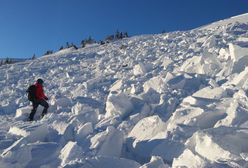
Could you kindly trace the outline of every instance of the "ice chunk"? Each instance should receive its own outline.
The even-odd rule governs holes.
[[[96,134],[95,136],[90,139],[91,143],[90,149],[95,149],[98,151],[97,154],[103,156],[109,156],[116,157],[120,157],[121,152],[124,139],[122,132],[121,132],[113,127],[108,127],[106,130],[106,131]],[[114,149],[113,147],[114,145]]]
[[[183,63],[183,64],[180,69],[182,71],[189,73],[193,73],[204,74],[203,68],[202,65],[202,57],[196,56],[193,57],[188,59]]]
[[[166,70],[168,66],[172,63],[174,62],[170,59],[165,58],[163,61],[162,66],[164,70]]]
[[[221,87],[217,87],[213,88],[209,87],[206,87],[198,91],[193,94],[193,97],[201,98],[210,99],[220,99],[226,96],[226,94],[225,90]]]
[[[234,78],[230,83],[242,88],[243,87],[245,87],[246,90],[248,87],[247,87],[248,85],[244,85],[247,83],[248,75],[248,67],[246,67],[243,71]]]
[[[121,89],[123,84],[123,80],[117,80],[111,87],[109,90],[112,92],[113,91],[117,91]]]
[[[133,147],[135,147],[138,142],[147,140],[158,139],[162,139],[166,137],[166,124],[161,120],[159,116],[155,115],[153,116],[144,118],[137,123],[128,136],[128,137],[133,139],[135,140],[133,143]]]
[[[106,118],[111,117],[117,115],[124,116],[131,112],[133,108],[133,106],[131,102],[129,97],[125,94],[124,93],[116,94],[112,94],[110,93],[107,100],[106,105],[106,112],[105,116]]]
[[[83,167],[88,168],[94,167],[95,168],[139,168],[140,166],[140,164],[132,160],[122,158],[110,157],[101,157],[98,156],[93,158],[87,159],[86,160],[84,164],[83,162]]]
[[[165,164],[166,163],[164,163],[162,158],[158,156],[152,156],[150,162],[145,164],[139,168],[170,168],[170,166]]]
[[[30,106],[26,106],[28,107],[23,107],[16,110],[16,113],[15,118],[25,118],[23,117],[28,118],[29,115],[32,109],[32,107]]]
[[[6,167],[26,167],[28,163],[32,160],[32,153],[31,155],[32,146],[23,145],[25,144],[25,142],[24,138],[21,138],[11,145],[9,148],[5,149],[1,155],[1,157],[0,162],[1,166]]]
[[[136,65],[135,64],[133,71],[133,72],[135,76],[139,75],[143,75],[150,71],[152,68],[152,64],[150,64],[146,63],[148,64],[140,63]]]
[[[202,131],[197,131],[186,143],[186,144],[191,150],[196,152],[201,156],[213,162],[217,162],[220,160],[227,162],[235,162],[240,165],[238,166],[244,166],[242,160],[243,159],[240,155],[240,153],[247,153],[248,151],[248,144],[247,140],[248,136],[247,132],[237,129],[229,127],[217,127],[219,128],[215,128]]]
[[[241,91],[234,93],[234,98],[230,103],[228,107],[226,107],[226,117],[221,120],[218,121],[215,125],[215,127],[224,126],[230,126],[239,127],[248,120],[248,98],[247,98],[245,93]]]
[[[144,83],[143,88],[144,88],[144,92],[148,92],[150,88],[151,89],[152,89],[159,93],[162,93],[166,91],[167,89],[166,83],[163,80],[161,76],[157,76],[155,77],[154,77]]]
[[[222,65],[218,59],[216,58],[218,57],[207,52],[205,52],[204,51],[203,56],[195,56],[186,60],[181,67],[180,70],[189,73],[204,74],[212,76],[216,74],[222,69]]]
[[[178,124],[190,125],[194,125],[196,121],[196,117],[201,115],[204,111],[204,110],[198,107],[190,107],[186,108],[180,108],[175,111],[170,118],[168,123],[167,130],[169,130],[171,131],[176,128]]]
[[[206,167],[207,163],[204,159],[199,156],[188,149],[186,149],[179,157],[174,159],[172,165],[172,167],[186,167],[195,168]]]
[[[76,142],[69,141],[63,148],[60,152],[60,156],[59,157],[61,160],[61,166],[63,167],[67,164],[69,164],[74,161],[78,159],[82,158],[83,155],[82,150],[80,146],[78,146]]]
[[[16,112],[15,118],[18,120],[23,120],[27,121],[32,109],[32,106],[25,106],[27,107],[22,107],[17,109]],[[34,119],[39,118],[40,113],[42,112],[43,108],[42,106],[38,106],[37,112],[36,113],[34,117]]]
[[[231,59],[235,62],[236,62],[240,59],[245,56],[248,56],[248,48],[243,48],[237,45],[235,45],[231,43],[229,44],[229,48]]]
[[[69,126],[71,124],[61,121],[54,121],[51,126],[52,126],[52,128],[56,130],[58,133],[58,134],[63,135],[65,134],[66,130]]]
[[[26,137],[31,134],[29,133],[31,132],[28,132],[24,129],[19,128],[14,126],[15,127],[11,127],[9,130],[9,133],[14,135]]]
[[[79,127],[79,129],[77,131],[77,138],[78,140],[83,139],[88,135],[92,133],[93,131],[93,127],[91,122],[87,122],[89,123],[85,123],[83,126]]]
[[[84,113],[87,112],[83,109],[85,105],[82,104],[78,102],[71,108],[72,113],[76,114],[74,115],[79,115],[80,113]]]
[[[108,130],[107,128],[108,134],[97,154],[103,156],[104,156],[120,157],[124,140],[124,136],[122,132],[116,129],[113,129],[109,131]],[[114,149],[113,147],[114,145]]]

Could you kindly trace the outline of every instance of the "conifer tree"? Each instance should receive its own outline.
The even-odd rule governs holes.
[[[32,60],[36,59],[36,55],[34,54],[33,53]]]
[[[115,39],[119,39],[120,37],[120,33],[117,29],[115,36]]]
[[[59,50],[59,51],[64,49],[64,47],[62,45]]]

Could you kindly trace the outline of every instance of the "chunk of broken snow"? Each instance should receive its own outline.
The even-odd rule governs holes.
[[[96,134],[95,136],[90,139],[91,143],[90,149],[94,149],[97,150],[97,154],[103,156],[109,156],[116,157],[120,157],[121,152],[124,139],[123,133],[113,127],[108,127],[106,130],[106,131]]]
[[[133,71],[133,72],[135,76],[139,75],[143,75],[150,71],[151,69],[152,71],[152,64],[150,64],[146,63],[148,64],[140,63],[136,65],[135,64]]]
[[[109,157],[103,156],[105,157],[99,156],[96,157],[88,159],[88,157],[82,167],[89,168],[91,168],[93,166],[96,168],[139,168],[140,166],[140,164],[132,160],[121,158],[113,157]]]
[[[212,55],[211,53],[205,52],[204,52],[202,56],[195,56],[186,60],[181,67],[180,70],[181,71],[188,73],[204,74],[212,76],[216,74],[222,69],[222,65],[219,60],[218,60],[216,55]]]
[[[248,99],[245,94],[244,92],[242,96],[241,94],[243,93],[236,92],[233,97],[236,99],[232,100],[232,101],[228,107],[226,107],[226,114],[225,118],[222,119],[217,122],[214,127],[225,126],[239,127],[248,120],[248,104],[247,106]],[[238,98],[235,98],[236,96]]]
[[[156,139],[162,139],[166,137],[166,124],[161,120],[159,116],[155,115],[153,116],[147,117],[141,120],[137,123],[129,134],[128,137],[129,137],[135,140],[133,143],[133,147],[135,147],[138,142],[141,141]]]
[[[63,135],[70,124],[65,122],[59,121],[54,121],[52,124],[52,128],[53,128],[61,135]]]
[[[76,114],[77,115],[87,112],[87,111],[84,110],[85,105],[82,104],[78,102],[71,108],[72,113]]]
[[[20,118],[21,117],[28,116],[30,113],[32,109],[32,107],[30,106],[25,106],[27,107],[23,107],[16,110],[16,113],[15,118]]]
[[[162,66],[164,70],[166,70],[168,66],[172,63],[174,62],[170,59],[165,58],[163,61]]]
[[[77,131],[77,139],[80,139],[78,140],[83,139],[85,138],[85,137],[93,132],[93,127],[91,122],[87,122],[89,123],[85,123],[83,126],[79,127],[79,129]]]
[[[194,56],[194,57],[187,59],[183,64],[180,69],[182,71],[189,73],[205,74],[204,73],[204,72],[202,64],[203,64],[202,57],[198,56]]]
[[[110,93],[107,99],[106,106],[106,112],[105,116],[106,118],[111,117],[117,115],[124,116],[131,112],[133,108],[133,106],[131,102],[129,97],[126,94],[122,93],[118,94],[114,94]]]
[[[201,98],[210,99],[220,99],[226,96],[226,91],[221,87],[212,88],[210,87],[206,87],[198,91],[193,94],[193,97]]]
[[[83,155],[82,150],[80,146],[78,146],[76,142],[69,141],[63,148],[60,152],[60,156],[59,157],[61,160],[61,166],[63,167],[67,164],[71,164],[69,163],[78,159],[81,159]]]
[[[236,76],[230,83],[236,85],[234,86],[242,87],[240,88],[246,87],[243,89],[247,89],[248,87],[247,88],[248,84],[247,86],[245,85],[243,85],[247,82],[248,76],[248,67],[246,67],[243,71]]]
[[[243,48],[237,45],[235,45],[231,43],[229,44],[229,48],[231,59],[235,62],[236,62],[240,59],[245,56],[248,56],[248,48]]]
[[[150,162],[145,164],[140,167],[141,168],[170,168],[170,166],[165,164],[166,163],[164,163],[162,158],[158,156],[152,156]]]
[[[202,131],[197,131],[191,138],[187,140],[186,144],[191,150],[196,152],[201,156],[213,162],[217,162],[221,160],[228,163],[229,162],[235,162],[240,164],[239,166],[243,167],[245,162],[241,156],[240,157],[240,153],[247,153],[248,151],[248,144],[247,140],[248,136],[247,132],[235,128],[227,127],[217,127],[219,128],[215,128]]]
[[[159,93],[162,93],[166,91],[167,89],[166,83],[164,82],[162,77],[161,76],[158,76],[154,77],[144,83],[143,87],[145,92],[149,91],[150,88],[154,90]]]
[[[195,125],[195,118],[200,115],[204,112],[204,110],[198,107],[190,107],[186,108],[180,108],[175,111],[170,118],[168,122],[167,130],[173,131],[171,130],[175,129],[178,125],[178,124],[191,125]]]
[[[30,133],[30,132],[27,131],[27,130],[19,128],[14,126],[15,127],[11,127],[9,130],[9,133],[14,135],[26,137],[31,134]]]
[[[198,155],[193,153],[193,152],[188,149],[186,149],[179,157],[174,159],[172,165],[172,167],[186,167],[195,168],[206,167],[207,164],[205,160]]]
[[[123,84],[123,80],[117,80],[111,87],[109,90],[112,92],[113,91],[117,91],[121,89]]]
[[[111,130],[113,131],[109,131],[107,136],[99,150],[97,154],[103,156],[121,157],[121,153],[124,140],[124,136],[122,132],[116,129]]]

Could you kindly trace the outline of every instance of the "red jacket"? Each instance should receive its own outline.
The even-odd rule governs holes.
[[[36,88],[36,99],[39,100],[47,99],[46,95],[44,94],[43,87],[41,84],[37,83],[35,84]]]

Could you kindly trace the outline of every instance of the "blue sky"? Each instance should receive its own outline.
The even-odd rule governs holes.
[[[121,31],[126,31],[131,35],[161,33],[163,30],[167,32],[178,30],[187,30],[201,26],[212,22],[239,14],[248,13],[248,0],[0,0],[0,58],[8,57],[30,58],[34,54],[39,57],[48,50],[53,50],[55,51],[67,42],[72,42],[78,45],[81,40],[89,36],[89,35],[98,40],[105,38],[108,34],[113,34],[117,29]]]

